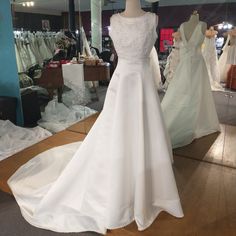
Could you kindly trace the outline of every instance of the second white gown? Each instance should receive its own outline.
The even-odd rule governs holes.
[[[168,89],[161,103],[166,124],[170,135],[173,148],[181,147],[190,143],[196,138],[198,138],[220,130],[219,123],[211,90],[209,77],[207,69],[201,50],[201,46],[205,37],[201,31],[202,23],[199,22],[194,31],[189,41],[186,40],[183,29],[183,23],[180,27],[180,31],[183,44],[180,50],[180,61],[175,71],[173,79],[169,85]]]

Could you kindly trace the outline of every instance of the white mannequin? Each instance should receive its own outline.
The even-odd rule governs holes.
[[[190,17],[190,19],[186,22],[183,23],[184,33],[185,34],[185,38],[188,40],[190,39],[195,28],[199,22],[199,13],[198,15],[197,11],[194,11]],[[207,24],[204,22],[202,22],[202,32],[204,35],[207,28]]]
[[[146,13],[143,9],[142,11],[140,0],[126,0],[126,4],[125,11],[124,11],[120,14],[125,17],[138,17],[144,15]]]

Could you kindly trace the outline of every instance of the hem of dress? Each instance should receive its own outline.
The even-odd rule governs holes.
[[[219,128],[213,129],[209,131],[200,133],[199,134],[195,134],[193,138],[187,141],[180,144],[173,145],[172,148],[173,149],[179,148],[190,144],[196,139],[209,135],[216,132],[221,132],[220,126]]]
[[[163,200],[165,201],[173,203],[178,207],[175,207],[176,210],[177,208],[176,212],[172,211],[173,210],[168,210],[168,205],[165,210],[163,207],[159,207],[157,204],[153,203],[153,209],[157,208],[152,215],[148,221],[144,226],[140,226],[138,223],[138,217],[133,217],[129,219],[126,223],[115,225],[117,226],[104,226],[104,230],[99,230],[99,226],[98,228],[86,228],[80,227],[80,229],[68,230],[61,230],[55,227],[46,226],[39,224],[31,219],[33,218],[31,217],[30,217],[20,208],[21,213],[24,219],[31,225],[38,228],[51,231],[53,232],[64,233],[73,233],[90,232],[94,232],[105,235],[107,232],[107,230],[113,230],[123,228],[127,226],[133,222],[135,222],[138,228],[138,231],[143,231],[150,227],[151,225],[162,211],[166,212],[174,217],[179,218],[183,218],[184,216],[181,207],[178,209],[181,205],[179,199],[177,200]],[[170,207],[172,206],[168,204]]]

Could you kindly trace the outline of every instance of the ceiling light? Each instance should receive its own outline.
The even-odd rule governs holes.
[[[228,24],[228,29],[232,29],[233,25],[232,24]]]
[[[227,23],[226,25],[225,23],[223,26],[223,29],[227,29],[228,27]]]
[[[23,2],[21,3],[23,7],[32,7],[36,4],[35,3],[34,1],[29,1],[31,2]]]
[[[227,22],[223,22],[219,24],[218,25],[218,29],[220,30],[224,29],[222,30],[228,30],[233,28],[233,25]]]
[[[223,24],[219,24],[218,27],[219,31],[220,30],[223,28]]]

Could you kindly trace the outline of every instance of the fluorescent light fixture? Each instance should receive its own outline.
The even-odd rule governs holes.
[[[34,1],[29,1],[31,2],[22,2],[22,6],[25,7],[32,7],[36,4],[35,3]]]

